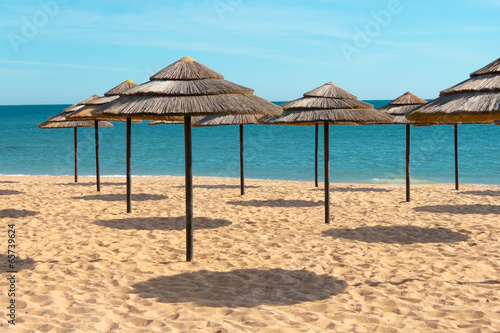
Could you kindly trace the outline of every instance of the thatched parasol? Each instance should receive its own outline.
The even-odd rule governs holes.
[[[73,112],[81,110],[86,104],[87,103],[89,103],[94,100],[101,98],[102,97],[97,94],[94,94],[94,95],[88,98],[83,101],[73,105],[67,108],[63,109],[67,116],[71,114]]]
[[[55,116],[50,117],[48,120],[42,123],[38,124],[38,127],[42,129],[67,128],[74,128],[74,147],[75,169],[75,182],[78,182],[78,162],[77,139],[77,127],[92,127],[97,126],[91,121],[87,121],[75,120],[70,121],[66,120],[66,115],[72,112],[65,111]],[[100,121],[98,126],[105,127],[112,127],[111,123],[103,121]],[[74,104],[72,107],[76,107]]]
[[[325,174],[325,223],[330,223],[329,162],[329,124],[363,124],[392,123],[394,117],[373,109],[373,105],[361,101],[355,96],[342,89],[333,83],[329,82],[303,95],[304,97],[281,105],[284,110],[283,115],[265,118],[262,120],[267,123],[282,124],[307,125],[324,123],[324,152]]]
[[[98,119],[91,114],[91,111],[95,110],[96,107],[110,102],[115,100],[119,98],[120,94],[132,88],[137,86],[137,84],[130,80],[126,80],[113,88],[106,92],[103,97],[94,94],[98,98],[88,99],[77,104],[77,106],[81,106],[81,108],[77,110],[72,111],[76,111],[67,117],[68,120],[93,120]],[[109,118],[105,120],[112,121],[125,121],[122,119],[117,119]]]
[[[406,117],[412,121],[423,122],[427,123],[432,122],[443,123],[464,124],[492,122],[500,118],[500,58],[486,66],[470,74],[470,78],[452,87],[442,91],[439,97],[423,106],[407,114]]]
[[[410,125],[412,122],[408,120],[404,115],[411,111],[428,102],[423,99],[415,95],[410,92],[406,92],[406,93],[395,99],[391,101],[388,105],[378,108],[379,111],[384,112],[394,117],[393,124],[406,124],[406,202],[410,202]]]
[[[95,125],[96,160],[96,165],[97,191],[100,191],[100,170],[99,147],[99,136],[97,124],[99,120],[90,113],[98,106],[103,105],[119,98],[119,94],[138,85],[130,80],[126,80],[105,93],[103,97],[96,95],[92,96],[97,96],[97,98],[88,99],[75,105],[80,107],[66,117],[69,120],[92,120]],[[106,118],[107,121],[116,121],[123,122],[123,119]],[[140,123],[140,120],[134,120],[134,122]],[[127,201],[128,203],[130,200],[130,196]],[[126,187],[130,187],[128,183]]]
[[[424,123],[441,123],[454,124],[455,162],[455,189],[459,191],[458,154],[458,124],[484,124],[491,123],[500,118],[500,57],[486,66],[470,74],[470,78],[454,86],[442,91],[439,97],[405,115],[409,120]]]
[[[262,118],[262,115],[257,115],[254,114],[250,115],[230,115],[210,116],[204,117],[194,122],[192,126],[197,127],[223,126],[228,125],[239,125],[240,155],[240,194],[243,195],[245,194],[244,177],[244,125],[253,124],[260,124],[259,119]]]
[[[129,90],[122,94],[118,99],[98,108],[92,114],[99,117],[114,117],[127,119],[127,130],[128,143],[130,139],[130,127],[131,119],[162,120],[175,116],[184,116],[185,155],[186,199],[186,233],[187,243],[186,260],[191,261],[193,257],[193,199],[192,166],[191,117],[224,114],[260,114],[273,115],[281,113],[281,108],[263,99],[253,95],[253,90],[224,80],[223,76],[189,57],[184,57],[152,76],[150,81]]]

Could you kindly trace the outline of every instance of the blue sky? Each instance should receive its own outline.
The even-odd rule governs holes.
[[[283,101],[298,98],[305,92],[331,81],[362,99],[394,99],[408,90],[426,99],[436,98],[440,91],[468,78],[469,73],[500,57],[500,0],[451,1],[411,0],[324,0],[311,1],[211,0],[206,1],[176,0],[131,1],[127,0],[26,0],[20,1],[0,0],[0,104],[68,104],[78,102],[96,93],[101,94],[128,78],[142,84],[153,74],[183,56],[190,56],[225,76],[228,80],[254,89],[257,95],[272,101]]]

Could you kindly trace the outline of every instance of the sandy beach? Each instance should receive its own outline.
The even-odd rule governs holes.
[[[333,222],[324,225],[323,187],[315,188],[313,182],[249,180],[245,196],[239,196],[239,179],[194,177],[194,262],[185,263],[184,181],[182,177],[133,177],[133,213],[125,213],[125,178],[103,178],[102,192],[96,192],[93,177],[82,177],[76,185],[71,177],[26,177],[0,176],[0,219],[2,223],[0,238],[0,331],[31,332],[366,332],[500,332],[500,186],[463,185],[457,193],[451,184],[419,185],[412,186],[412,203],[406,203],[404,185],[331,184]],[[15,327],[8,324],[9,287],[7,253],[8,227],[15,224],[17,258]]]

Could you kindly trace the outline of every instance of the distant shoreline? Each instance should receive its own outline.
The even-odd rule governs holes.
[[[73,103],[56,103],[54,104],[14,104],[0,105],[0,107],[8,107],[15,106],[13,107],[33,106],[69,106],[75,104]],[[390,103],[391,99],[368,99],[366,100],[362,100],[366,102],[373,101],[386,101]],[[271,101],[272,103],[277,104],[282,104],[287,102],[289,101]],[[425,99],[429,101],[433,99]]]
[[[332,181],[331,184],[355,185],[392,186],[405,186],[404,180],[397,182],[390,182],[390,180],[384,180],[381,182],[360,182],[350,181],[346,182],[338,181]],[[12,174],[0,174],[0,177],[39,178],[49,177],[52,178],[69,178],[73,179],[74,175],[38,175]],[[248,181],[264,181],[287,182],[314,183],[314,180],[309,181],[296,179],[250,178],[244,178]],[[447,185],[454,186],[454,184],[450,182],[435,182],[423,180],[412,180],[411,186],[432,185]],[[213,179],[224,180],[230,182],[239,183],[239,177],[227,177],[195,175],[194,178],[205,179]],[[184,175],[132,175],[133,178],[184,178]],[[472,183],[462,182],[461,185],[484,186],[499,186],[498,184],[482,183]],[[95,175],[78,175],[79,179],[84,179],[86,183],[91,182],[95,179]],[[101,178],[125,178],[125,175],[101,175]],[[324,182],[320,179],[319,183],[321,188]]]

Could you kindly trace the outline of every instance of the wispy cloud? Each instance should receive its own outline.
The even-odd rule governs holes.
[[[233,54],[272,60],[306,63],[310,61],[299,54],[290,55],[282,51],[290,46],[297,47],[297,42],[310,40],[316,42],[316,47],[323,47],[325,52],[337,41],[351,38],[351,24],[357,20],[342,19],[346,16],[331,10],[310,9],[280,5],[271,5],[255,2],[243,2],[222,21],[214,10],[212,1],[200,2],[186,1],[183,5],[171,6],[146,7],[136,12],[103,12],[97,9],[77,7],[64,8],[64,14],[59,17],[45,30],[42,38],[48,41],[93,44],[143,46],[150,46],[174,49],[183,49],[225,54]]]
[[[115,71],[123,71],[138,72],[142,71],[126,68],[112,67],[98,66],[84,65],[72,64],[54,63],[38,62],[18,61],[4,60],[0,60],[0,63],[7,64],[14,64],[34,66],[55,67],[69,68],[86,69],[100,70]]]
[[[0,75],[5,76],[11,76],[15,77],[24,76],[28,76],[33,77],[33,75],[41,75],[46,74],[42,71],[40,71],[24,69],[4,68],[0,67]]]

